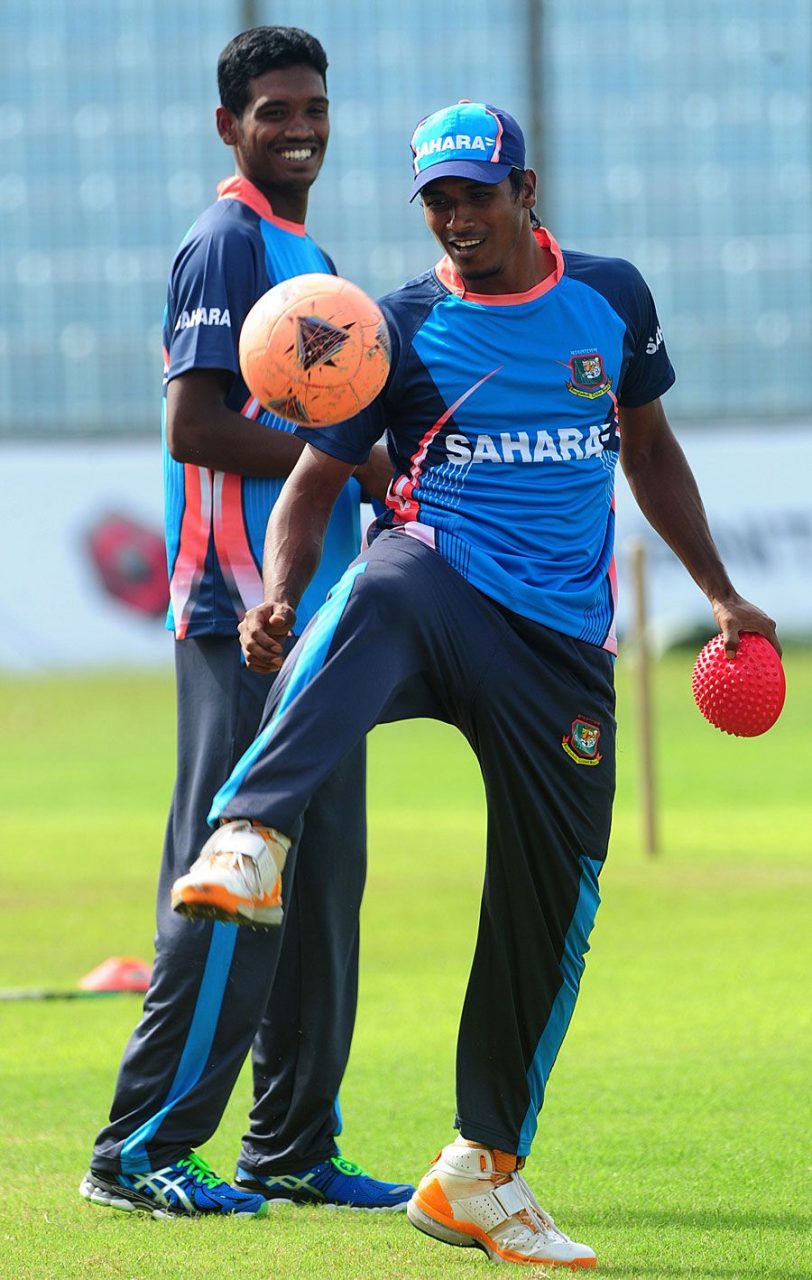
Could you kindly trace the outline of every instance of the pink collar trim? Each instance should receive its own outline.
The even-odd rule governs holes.
[[[236,175],[220,182],[217,189],[219,199],[235,199],[247,205],[263,219],[270,222],[281,229],[300,236],[305,236],[306,232],[304,224],[284,219],[274,214],[270,202],[252,182],[243,176]]]
[[[464,300],[485,305],[521,305],[541,297],[555,286],[561,279],[564,273],[564,263],[562,251],[551,233],[545,228],[538,228],[533,231],[539,246],[550,250],[555,260],[554,270],[546,277],[526,292],[498,295],[473,293],[467,290],[464,283],[447,255],[443,257],[434,269],[435,274],[442,285],[452,293]]]

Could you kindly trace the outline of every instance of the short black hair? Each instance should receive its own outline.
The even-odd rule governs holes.
[[[518,199],[522,194],[525,170],[513,166],[508,175],[511,191],[514,201]]]
[[[322,76],[326,85],[327,56],[320,42],[306,31],[295,27],[277,26],[260,26],[243,31],[228,43],[219,56],[217,70],[218,85],[221,105],[240,118],[249,102],[249,82],[268,71],[299,65],[309,65]]]
[[[514,167],[510,170],[508,177],[514,202],[518,200],[522,194],[525,170]],[[531,225],[535,228],[540,228],[541,224],[534,211],[530,210],[530,219]]]

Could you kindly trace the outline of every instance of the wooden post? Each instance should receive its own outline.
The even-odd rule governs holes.
[[[646,553],[644,541],[639,538],[629,543],[634,601],[634,629],[637,696],[638,749],[642,803],[644,849],[646,853],[653,856],[658,852],[653,747],[649,633],[646,585]]]
[[[240,0],[239,9],[241,31],[252,29],[260,24],[257,0]]]

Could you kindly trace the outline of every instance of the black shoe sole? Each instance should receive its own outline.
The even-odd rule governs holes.
[[[126,1212],[145,1212],[156,1218],[187,1216],[157,1203],[154,1199],[146,1196],[130,1188],[124,1187],[92,1169],[84,1178],[80,1186],[80,1193],[91,1205]]]

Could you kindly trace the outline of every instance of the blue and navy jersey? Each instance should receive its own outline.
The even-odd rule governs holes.
[[[167,625],[179,638],[214,633],[232,634],[245,611],[263,599],[261,572],[264,536],[269,515],[285,481],[219,472],[174,460],[167,449],[165,426],[166,384],[191,369],[220,369],[233,374],[226,400],[227,407],[276,430],[293,431],[292,425],[262,409],[243,383],[239,368],[238,338],[244,320],[255,301],[275,283],[308,272],[334,272],[333,264],[299,224],[275,217],[268,200],[245,178],[231,178],[219,186],[219,199],[198,218],[181,244],[171,270],[163,327],[164,359],[164,473],[166,541],[170,584],[170,603]],[[329,527],[321,566],[298,609],[297,630],[302,629],[358,551],[360,542],[359,485],[352,479],[340,496]]]
[[[480,591],[518,613],[568,635],[615,651],[614,474],[619,452],[618,406],[641,406],[661,396],[675,381],[651,295],[639,272],[628,262],[561,250],[548,232],[537,230],[538,243],[552,251],[556,270],[528,293],[500,296],[470,294],[448,259],[380,301],[392,334],[392,364],[386,386],[366,412],[333,428],[299,431],[311,444],[347,462],[362,462],[372,444],[385,433],[396,472],[383,521],[427,542]]]

